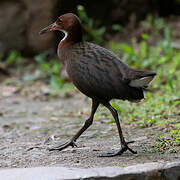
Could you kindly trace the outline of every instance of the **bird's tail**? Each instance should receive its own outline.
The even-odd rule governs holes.
[[[145,71],[136,71],[137,74],[135,75],[137,75],[135,79],[132,79],[129,83],[130,86],[133,87],[142,88],[146,88],[150,85],[156,74],[157,73]]]
[[[151,83],[154,78],[154,76],[147,76],[149,77],[144,77],[139,79],[131,80],[129,84],[131,87],[136,87],[147,88]]]

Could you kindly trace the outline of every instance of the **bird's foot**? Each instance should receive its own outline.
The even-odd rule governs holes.
[[[60,151],[70,146],[74,147],[78,147],[77,146],[73,140],[71,140],[67,142],[58,146],[53,147],[49,147],[48,150],[51,151],[57,150]]]
[[[129,141],[131,142],[126,142],[124,145],[123,143],[121,148],[118,152],[112,153],[108,153],[100,155],[100,157],[111,157],[118,156],[122,155],[125,151],[129,150],[131,153],[136,154],[138,153],[127,146],[129,145],[127,144],[134,143],[134,141]]]

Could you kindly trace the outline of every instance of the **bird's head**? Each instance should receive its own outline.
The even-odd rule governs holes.
[[[78,36],[76,35],[81,34],[81,24],[79,19],[75,14],[71,13],[67,13],[67,14],[62,15],[59,17],[57,19],[53,24],[51,24],[43,29],[39,32],[40,35],[45,33],[54,31],[58,30],[63,32],[64,33],[65,33],[66,38],[68,34],[71,34],[71,36]]]

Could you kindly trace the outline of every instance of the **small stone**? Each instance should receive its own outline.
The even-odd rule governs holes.
[[[50,89],[47,87],[42,87],[41,89],[41,93],[44,95],[50,95]]]

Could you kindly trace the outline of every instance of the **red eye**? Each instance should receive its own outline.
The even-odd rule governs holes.
[[[56,22],[58,23],[62,23],[62,19],[60,18],[58,18]]]

